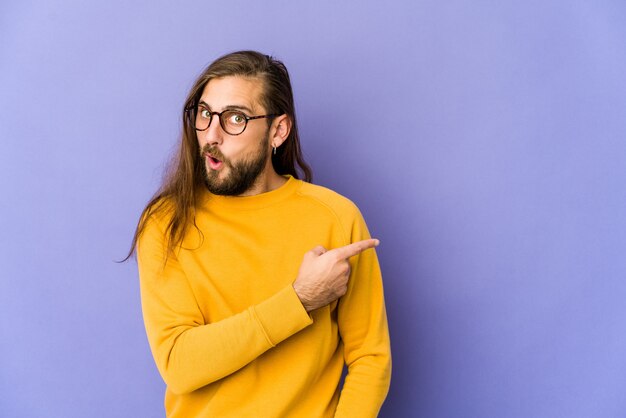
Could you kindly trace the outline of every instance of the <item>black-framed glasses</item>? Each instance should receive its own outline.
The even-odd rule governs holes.
[[[214,115],[218,116],[222,128],[228,135],[239,135],[243,133],[247,127],[248,121],[256,119],[267,118],[278,116],[277,114],[271,114],[255,116],[247,116],[244,112],[237,110],[225,110],[221,112],[213,112],[204,106],[200,106],[190,107],[186,109],[189,115],[191,121],[197,131],[204,131],[208,129],[212,121]]]

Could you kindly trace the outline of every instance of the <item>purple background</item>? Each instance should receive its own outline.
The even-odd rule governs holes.
[[[359,204],[374,235],[382,240],[379,254],[384,274],[394,358],[392,385],[381,417],[626,417],[626,3],[619,1],[421,1],[359,2],[329,1],[118,2],[40,1],[2,2],[0,15],[0,417],[162,417],[163,385],[150,355],[142,322],[135,262],[115,264],[126,252],[139,212],[158,185],[164,164],[177,139],[182,102],[196,75],[208,62],[227,51],[250,48],[276,55],[286,63],[292,75],[305,154],[315,170],[315,181],[341,192]]]

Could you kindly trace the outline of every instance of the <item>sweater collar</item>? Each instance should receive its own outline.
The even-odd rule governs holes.
[[[282,201],[293,194],[298,188],[301,182],[290,175],[284,175],[287,181],[278,188],[268,192],[250,196],[226,196],[216,195],[210,192],[203,186],[200,196],[201,206],[207,205],[212,206],[214,205],[230,209],[239,210],[244,210],[257,209],[273,205]]]

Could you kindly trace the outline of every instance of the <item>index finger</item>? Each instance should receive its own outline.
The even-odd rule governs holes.
[[[375,247],[379,245],[379,239],[368,239],[366,240],[359,241],[331,250],[331,251],[336,253],[342,258],[347,259],[358,254],[367,249]]]

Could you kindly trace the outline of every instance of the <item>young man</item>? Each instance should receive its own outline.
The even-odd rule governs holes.
[[[386,396],[390,381],[391,363],[389,339],[380,270],[374,248],[379,242],[371,238],[359,211],[349,200],[323,187],[310,184],[311,171],[301,156],[291,85],[286,67],[278,60],[253,51],[241,51],[218,58],[203,73],[192,88],[184,107],[182,139],[177,156],[163,185],[144,210],[131,247],[137,249],[143,313],[150,346],[158,368],[167,385],[165,404],[167,417],[375,417]],[[342,390],[338,390],[344,364],[349,368]],[[297,165],[304,174],[306,182],[298,179]]]

